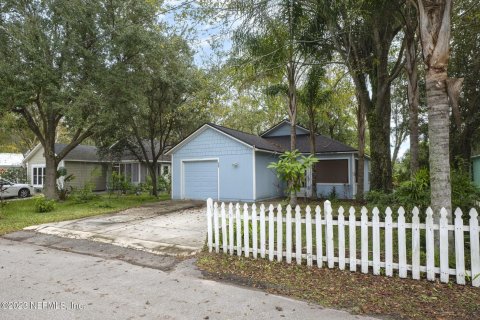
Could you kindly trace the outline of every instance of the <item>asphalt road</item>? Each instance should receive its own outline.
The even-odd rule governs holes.
[[[280,296],[270,295],[260,291],[204,279],[200,271],[195,268],[193,259],[179,261],[172,257],[164,257],[145,252],[84,240],[64,239],[49,235],[33,235],[24,232],[6,236],[16,240],[0,238],[0,319],[146,319],[369,319],[365,317],[351,315],[346,312],[322,308],[318,306]]]

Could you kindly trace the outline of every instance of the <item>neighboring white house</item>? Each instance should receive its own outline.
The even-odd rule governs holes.
[[[21,168],[23,165],[24,156],[20,153],[0,153],[0,169],[2,169]]]
[[[68,184],[75,188],[82,188],[88,183],[92,184],[95,191],[107,190],[109,178],[111,176],[111,172],[116,171],[129,178],[133,184],[137,184],[146,182],[148,174],[147,166],[141,163],[133,156],[126,154],[116,161],[112,161],[101,158],[98,153],[98,148],[94,146],[80,145],[75,148],[60,162],[59,167],[63,167],[67,170],[67,174],[72,174],[76,177]],[[39,143],[24,159],[27,169],[27,175],[32,185],[37,188],[43,188],[45,172],[45,165],[44,149]],[[170,172],[170,157],[162,157],[159,162],[158,169],[158,173],[167,174]],[[65,148],[66,144],[55,144],[55,152],[58,153]]]

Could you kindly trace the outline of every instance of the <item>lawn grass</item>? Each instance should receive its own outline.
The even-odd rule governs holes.
[[[54,211],[46,213],[39,213],[35,212],[35,198],[24,200],[6,202],[3,208],[0,206],[0,235],[23,229],[28,226],[52,222],[56,222],[115,212],[125,209],[142,205],[142,204],[170,199],[168,195],[163,195],[159,198],[154,197],[146,194],[138,195],[111,195],[103,194],[95,196],[92,200],[86,201],[80,201],[72,199],[56,202]]]
[[[395,319],[480,319],[480,289],[466,285],[444,284],[423,280],[401,279],[397,277],[376,276],[369,274],[356,273],[334,269],[310,267],[303,265],[288,264],[284,262],[271,262],[266,259],[256,259],[204,252],[198,255],[197,265],[207,277],[259,288],[271,293],[290,296],[336,309],[345,309],[356,314],[365,314]]]

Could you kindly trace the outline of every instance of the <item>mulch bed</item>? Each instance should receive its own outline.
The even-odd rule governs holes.
[[[480,319],[480,288],[475,288],[470,285],[444,284],[423,280],[401,279],[397,277],[376,276],[357,272],[342,271],[338,269],[319,268],[315,267],[310,268],[304,265],[287,264],[283,262],[271,262],[265,259],[255,259],[203,252],[198,257],[197,264],[207,277],[262,289],[270,293],[289,296],[320,304],[325,307],[347,310],[355,314],[364,314],[392,319]]]

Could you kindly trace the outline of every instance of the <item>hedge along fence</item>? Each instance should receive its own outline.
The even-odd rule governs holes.
[[[330,269],[336,267],[344,271],[349,264],[349,270],[355,272],[358,265],[363,274],[372,271],[375,276],[383,273],[387,276],[393,276],[395,270],[400,278],[407,278],[408,274],[414,279],[420,279],[422,273],[432,282],[439,274],[441,282],[448,283],[450,276],[455,276],[457,284],[466,284],[467,281],[476,287],[480,287],[480,257],[478,213],[474,208],[470,210],[469,225],[464,225],[460,208],[455,211],[455,221],[453,225],[448,224],[446,209],[442,209],[439,224],[434,223],[433,212],[429,207],[426,211],[425,223],[420,223],[419,210],[415,207],[412,212],[411,222],[406,222],[404,207],[399,207],[397,219],[394,223],[390,207],[385,210],[385,221],[380,221],[378,208],[373,209],[370,221],[366,207],[361,208],[360,222],[357,220],[355,208],[351,207],[346,218],[344,207],[339,207],[336,219],[332,216],[333,210],[329,200],[324,203],[324,217],[320,206],[316,206],[313,220],[311,208],[307,205],[303,217],[300,206],[295,207],[294,217],[290,206],[286,206],[286,213],[284,218],[281,205],[265,207],[262,203],[258,215],[256,205],[243,204],[243,211],[240,204],[219,205],[208,198],[207,207],[208,249],[212,251],[241,255],[265,258],[292,263],[292,258],[299,265],[305,260],[308,267],[315,263],[321,269],[325,261]],[[453,232],[455,239],[455,256],[449,257],[448,232]],[[439,246],[435,246],[434,235],[439,232]],[[468,265],[472,270],[465,270]]]

